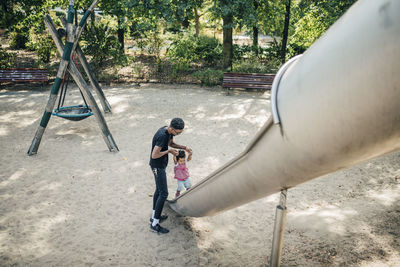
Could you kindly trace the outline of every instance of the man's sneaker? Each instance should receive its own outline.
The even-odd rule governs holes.
[[[165,234],[169,232],[169,230],[160,226],[160,224],[158,224],[154,226],[150,225],[150,230],[159,234]]]
[[[167,219],[169,217],[166,215],[161,215],[160,218],[159,223],[161,223]],[[153,218],[150,218],[150,223],[152,223],[153,222]]]

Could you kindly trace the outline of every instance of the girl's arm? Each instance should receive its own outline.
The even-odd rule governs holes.
[[[189,154],[187,160],[188,161],[190,161],[192,158],[192,152],[189,152]]]

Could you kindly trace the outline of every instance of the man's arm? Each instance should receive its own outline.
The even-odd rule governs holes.
[[[181,145],[177,144],[172,140],[174,139],[171,139],[169,145],[169,146],[173,148],[180,149],[184,150],[189,153],[192,153],[192,149],[186,146]]]
[[[161,157],[169,153],[172,153],[175,157],[178,154],[178,153],[179,152],[174,149],[169,149],[165,151],[161,151],[162,148],[159,146],[155,146],[153,149],[151,157],[153,158],[151,159],[156,159]]]

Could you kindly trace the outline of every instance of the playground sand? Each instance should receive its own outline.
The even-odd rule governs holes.
[[[114,113],[105,116],[110,130],[120,149],[120,153],[109,153],[94,117],[75,123],[52,116],[36,156],[28,157],[26,153],[39,123],[49,96],[49,86],[44,90],[22,87],[0,88],[0,266],[267,266],[270,256],[275,210],[280,194],[275,194],[211,217],[191,218],[177,216],[166,206],[164,210],[170,217],[162,225],[170,229],[170,234],[160,236],[149,231],[154,183],[148,164],[152,136],[159,127],[167,124],[172,117],[182,117],[186,122],[185,132],[176,138],[177,143],[190,146],[195,151],[189,167],[194,184],[198,182],[208,174],[240,153],[270,115],[269,93],[234,91],[229,98],[221,88],[206,88],[184,85],[145,84],[138,88],[131,85],[121,85],[102,87]],[[396,152],[314,180],[289,190],[287,204],[288,209],[281,266],[400,266],[400,153]],[[170,197],[174,195],[176,184],[172,177],[171,163],[167,170]],[[77,90],[70,89],[66,100],[72,104],[81,103]]]

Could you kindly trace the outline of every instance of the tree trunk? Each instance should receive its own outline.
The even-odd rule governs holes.
[[[94,26],[95,20],[95,12],[91,12],[90,15],[92,28]]]
[[[186,15],[185,17],[181,24],[184,29],[187,29],[188,28],[190,24],[189,19]]]
[[[199,36],[200,32],[200,17],[198,13],[198,9],[196,8],[194,8],[195,18],[195,35],[198,36]]]
[[[258,27],[254,26],[253,29],[253,47],[254,51],[256,54],[257,56],[258,54]]]
[[[1,6],[2,4],[2,9],[5,15],[4,14],[5,18],[5,22],[6,26],[10,32],[11,30],[11,22],[9,18],[8,11],[8,9],[6,1],[2,1]],[[12,7],[9,9],[12,10]]]
[[[255,23],[253,27],[253,49],[256,55],[258,55],[258,32],[259,34],[257,23],[258,25],[258,19],[256,14],[256,19]],[[257,14],[257,10],[259,5],[257,0],[254,0],[253,3],[255,13]]]
[[[75,9],[74,10],[75,14],[74,12],[75,25],[78,26],[78,11],[79,10]]]
[[[289,28],[290,12],[291,0],[286,0],[286,9],[284,27],[282,41],[281,60],[283,64],[286,60],[286,52],[287,48],[288,32]]]
[[[233,17],[232,13],[230,13],[223,17],[223,68],[226,69],[230,68],[232,70],[233,49],[233,40],[232,35],[233,31],[232,27],[233,21]]]
[[[121,46],[120,48],[123,52],[124,50],[124,30],[122,26],[122,23],[120,18],[118,18],[118,28],[117,32],[118,36],[118,41],[119,41]]]
[[[6,14],[8,13],[8,9],[7,6],[6,1],[2,1],[2,4],[1,2],[3,12]]]

